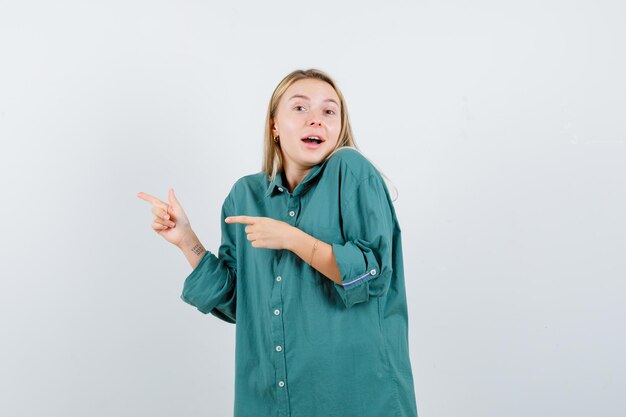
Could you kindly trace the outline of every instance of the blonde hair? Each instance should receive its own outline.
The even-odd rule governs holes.
[[[271,183],[283,166],[283,158],[280,146],[280,142],[273,141],[272,127],[280,100],[289,87],[297,81],[304,79],[315,79],[323,81],[329,84],[335,91],[340,101],[341,117],[341,127],[338,140],[336,146],[325,159],[326,160],[339,150],[348,147],[354,149],[363,155],[374,166],[384,179],[393,184],[379,168],[361,152],[355,142],[348,115],[348,111],[345,99],[343,95],[332,78],[323,71],[316,69],[310,69],[306,70],[295,70],[283,78],[276,87],[269,101],[265,124],[264,141],[264,153],[262,170],[268,177]],[[397,190],[394,185],[396,192],[396,197],[393,201],[397,198]]]

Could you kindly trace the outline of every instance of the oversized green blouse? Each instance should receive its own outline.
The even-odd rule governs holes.
[[[380,174],[364,156],[353,148],[342,148],[329,158],[314,167],[290,194],[282,170],[272,183],[263,172],[245,176],[236,181],[223,203],[221,215],[222,238],[218,253],[206,252],[196,267],[185,280],[181,298],[202,312],[236,325],[234,417],[416,417],[417,413],[408,343],[408,320],[400,227],[390,195]],[[244,224],[226,224],[224,218],[235,215],[262,216],[284,221],[331,245],[342,277],[342,286],[324,276],[291,251],[253,247],[247,239]]]

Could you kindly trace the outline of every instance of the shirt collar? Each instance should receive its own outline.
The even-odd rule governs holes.
[[[313,185],[313,181],[317,178],[322,171],[328,159],[327,157],[323,161],[312,167],[302,181],[296,187],[292,194],[294,196],[298,196],[303,194]],[[277,173],[275,179],[270,182],[264,196],[266,198],[280,192],[279,188],[282,188],[285,192],[287,189],[283,176],[284,176],[284,170],[282,167]]]

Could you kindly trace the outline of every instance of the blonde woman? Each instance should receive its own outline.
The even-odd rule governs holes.
[[[170,188],[167,203],[143,192],[137,195],[152,204],[153,230],[182,250],[193,269],[184,282],[181,298],[200,311],[236,325],[235,417],[301,416],[306,417],[417,417],[412,370],[409,356],[407,303],[405,289],[401,234],[392,200],[381,174],[356,146],[351,129],[345,100],[335,82],[321,70],[294,70],[280,82],[270,99],[266,121],[263,168],[261,172],[241,177],[232,187],[222,204],[221,243],[217,254],[206,250],[195,234],[181,205]]]

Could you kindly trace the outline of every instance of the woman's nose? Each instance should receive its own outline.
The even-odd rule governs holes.
[[[321,126],[322,122],[321,119],[322,118],[317,115],[312,115],[312,116],[308,121],[308,125],[313,126],[317,126],[317,125]]]

